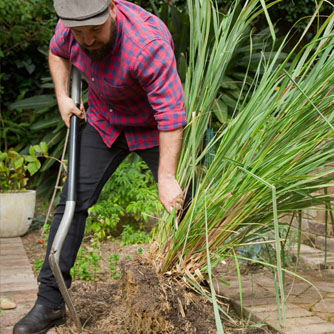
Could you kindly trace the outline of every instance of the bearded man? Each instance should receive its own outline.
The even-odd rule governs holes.
[[[84,119],[84,109],[83,104],[78,110],[69,95],[70,74],[72,65],[79,69],[88,85],[88,108],[86,113],[87,121],[82,130],[80,138],[77,189],[77,199],[74,217],[60,256],[60,266],[67,288],[71,285],[70,269],[74,264],[84,233],[88,208],[95,204],[103,186],[125,157],[131,152],[137,153],[149,166],[158,185],[159,198],[168,213],[174,207],[181,208],[185,199],[175,176],[182,139],[183,128],[186,123],[183,90],[177,71],[171,34],[160,19],[135,4],[121,0],[54,0],[54,6],[59,19],[54,35],[50,41],[49,62],[50,71],[54,82],[59,111],[64,122],[68,127],[72,114]],[[65,305],[48,261],[51,246],[64,212],[67,189],[66,181],[51,225],[46,256],[44,263],[38,278],[39,288],[36,303],[27,315],[16,324],[13,331],[14,334],[40,334],[47,333],[48,329],[65,322]]]

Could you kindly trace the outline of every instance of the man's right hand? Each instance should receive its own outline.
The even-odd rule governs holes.
[[[78,109],[75,105],[74,101],[69,97],[65,96],[59,99],[58,100],[58,105],[61,116],[66,126],[69,127],[70,125],[70,119],[72,115],[76,115],[79,119],[84,119],[85,116],[84,113],[85,112],[83,103],[80,105],[80,109]]]
[[[69,97],[69,86],[71,71],[71,65],[69,60],[52,54],[49,50],[49,65],[55,88],[55,91],[59,110],[62,118],[67,127],[71,126],[70,125],[70,119],[72,115],[76,115],[77,117],[81,119],[85,118],[84,109],[83,103],[81,104],[79,110],[75,105],[74,101]]]

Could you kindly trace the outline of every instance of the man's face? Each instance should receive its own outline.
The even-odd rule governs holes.
[[[97,61],[103,60],[106,56],[110,53],[114,46],[116,38],[116,32],[117,30],[114,12],[113,13],[113,9],[110,9],[110,14],[107,20],[104,24],[95,26],[85,26],[75,27],[71,28],[73,35],[76,40],[80,45],[83,50],[92,60]]]

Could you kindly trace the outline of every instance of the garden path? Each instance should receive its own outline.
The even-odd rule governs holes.
[[[20,237],[14,238],[0,238],[0,298],[7,298],[16,304],[16,308],[11,310],[0,310],[0,334],[12,334],[14,324],[26,314],[32,307],[36,298],[37,288],[37,283],[32,270],[32,267],[28,259]],[[52,330],[48,334],[54,333]]]
[[[273,275],[268,269],[263,269],[253,274],[243,275],[241,279],[242,291],[242,304],[240,300],[239,285],[237,277],[229,276],[220,277],[230,283],[230,287],[218,282],[216,284],[217,293],[229,298],[236,309],[242,312],[246,319],[250,314],[254,321],[265,323],[276,329],[280,332],[288,334],[334,334],[334,269],[322,269],[322,265],[324,260],[324,253],[313,248],[303,245],[300,261],[303,265],[304,271],[297,273],[303,278],[313,284],[313,286],[309,283],[298,278],[286,274],[286,281],[285,294],[287,302],[286,305],[286,312],[287,326],[285,331],[279,329],[280,327],[274,287]],[[327,266],[333,268],[333,264],[334,254],[328,254],[328,258]]]

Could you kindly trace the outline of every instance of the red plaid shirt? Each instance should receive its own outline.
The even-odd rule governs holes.
[[[89,86],[87,120],[99,133],[106,144],[109,148],[123,130],[130,149],[131,150],[150,148],[159,145],[159,130],[168,131],[183,127],[186,123],[183,90],[177,71],[172,38],[167,28],[161,20],[138,6],[129,2],[121,0],[115,0],[117,31],[116,44],[109,58],[102,61],[93,61],[84,53],[79,45],[75,40],[70,30],[59,21],[50,44],[50,50],[54,55],[69,59],[71,63],[81,71]]]

